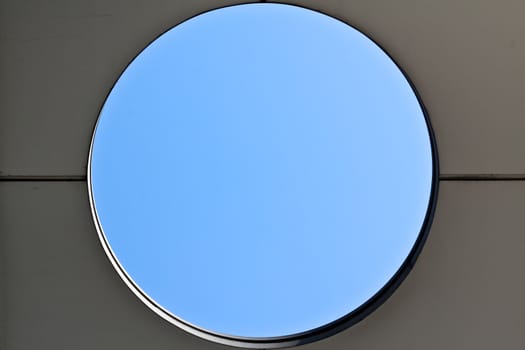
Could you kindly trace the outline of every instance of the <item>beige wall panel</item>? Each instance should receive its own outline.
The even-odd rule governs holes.
[[[20,0],[0,0],[0,167],[1,175],[85,175],[90,139],[99,110],[114,82],[129,62],[154,38],[172,26],[195,14],[208,9],[236,2],[225,0],[174,1],[170,0],[130,0],[126,1],[110,0],[62,0],[56,1]]]
[[[524,204],[525,182],[442,182],[434,225],[426,245],[412,273],[388,301],[360,324],[332,338],[302,348],[310,350],[333,349],[428,349],[520,350],[525,348],[525,275],[522,270],[525,265]],[[6,295],[6,312],[2,313],[6,350],[49,349],[107,350],[120,349],[176,349],[199,350],[227,349],[185,334],[158,317],[141,304],[120,280],[104,254],[93,226],[84,182],[2,182],[0,186],[0,228],[4,241],[6,265],[3,283]]]
[[[4,286],[6,297],[6,312],[3,316],[5,324],[6,350],[28,350],[33,349],[50,350],[73,349],[78,350],[143,349],[211,349],[226,349],[220,346],[212,346],[173,327],[148,309],[130,292],[114,271],[100,244],[92,221],[84,182],[21,182],[15,183],[0,183],[0,231],[4,236],[6,252],[6,273]]]
[[[84,175],[90,137],[99,109],[112,84],[129,61],[154,37],[181,20],[207,9],[236,2],[220,0],[179,1],[169,0],[119,0],[75,1],[0,0],[0,167],[1,175]],[[388,0],[324,1],[305,0],[292,2],[321,10],[357,26],[387,49],[415,83],[429,111],[437,136],[443,173],[450,174],[521,174],[525,173],[525,90],[524,86],[525,76],[525,2],[521,0],[477,0],[455,1]]]

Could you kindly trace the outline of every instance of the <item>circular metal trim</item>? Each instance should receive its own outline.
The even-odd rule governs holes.
[[[425,119],[431,148],[432,164],[432,171],[431,190],[426,213],[420,232],[410,252],[399,269],[380,290],[359,307],[346,315],[323,326],[307,331],[286,336],[272,337],[245,337],[233,336],[209,331],[182,319],[171,313],[158,304],[139,287],[126,272],[112,251],[107,240],[97,215],[95,201],[93,196],[91,174],[92,151],[98,124],[105,103],[120,77],[123,73],[139,55],[161,36],[182,23],[205,13],[229,7],[242,5],[255,4],[259,2],[247,2],[213,8],[196,14],[180,22],[164,31],[148,43],[124,68],[109,90],[99,111],[97,119],[92,133],[87,164],[87,185],[90,208],[100,242],[106,254],[114,268],[127,286],[144,304],[162,318],[189,333],[197,336],[206,340],[235,347],[258,349],[270,349],[291,347],[309,343],[326,338],[342,331],[361,321],[375,310],[389,298],[404,280],[413,267],[421,251],[428,236],[436,208],[439,185],[439,164],[437,146],[434,134],[427,111],[418,92],[406,73],[392,57],[374,40],[358,28],[341,19],[318,10],[294,4],[260,1],[264,3],[272,3],[281,5],[292,6],[316,12],[335,19],[356,30],[377,46],[392,62],[401,73],[409,84],[418,102]]]

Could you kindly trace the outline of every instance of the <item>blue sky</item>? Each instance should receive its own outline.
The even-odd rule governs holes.
[[[297,7],[273,4],[253,4],[226,8],[201,15],[176,26],[147,47],[122,74],[101,111],[92,152],[92,187],[96,210],[112,251],[134,281],[156,302],[185,321],[218,333],[255,337],[288,335],[318,327],[352,311],[379,290],[397,270],[412,247],[423,222],[431,190],[432,164],[429,137],[422,111],[411,88],[397,67],[376,45],[354,29],[330,17]]]

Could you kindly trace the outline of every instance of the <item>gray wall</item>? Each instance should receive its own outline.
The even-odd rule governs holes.
[[[91,220],[85,180],[87,154],[92,130],[100,107],[109,89],[124,67],[151,39],[191,15],[236,1],[86,0],[0,0],[0,349],[227,349],[190,336],[165,322],[140,303],[119,278],[104,255]],[[525,349],[525,166],[525,2],[521,0],[441,0],[388,0],[320,1],[292,1],[342,19],[360,28],[386,49],[414,81],[426,105],[435,130],[440,156],[442,178],[437,210],[430,236],[413,272],[388,301],[364,321],[337,336],[302,347],[306,349]]]

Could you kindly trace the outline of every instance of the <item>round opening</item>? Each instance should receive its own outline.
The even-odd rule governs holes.
[[[437,158],[429,122],[417,95],[402,71],[380,47],[353,27],[326,15],[300,7],[265,3],[233,6],[210,11],[187,20],[158,37],[131,62],[115,84],[101,110],[92,141],[88,170],[89,190],[93,214],[104,249],[123,280],[146,305],[167,320],[196,335],[228,345],[261,348],[293,346],[326,337],[359,321],[387,298],[407,274],[422,247],[429,228],[436,198]]]

